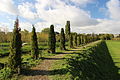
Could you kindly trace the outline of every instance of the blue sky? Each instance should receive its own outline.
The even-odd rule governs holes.
[[[72,30],[77,32],[80,33],[93,33],[91,32],[98,33],[119,33],[120,17],[120,16],[116,14],[119,14],[120,10],[120,0],[1,0],[0,6],[1,4],[0,13],[0,28],[4,28],[3,29],[7,27],[9,30],[7,31],[12,31],[14,23],[15,20],[17,15],[19,15],[20,25],[20,26],[22,29],[22,30],[26,29],[30,31],[31,31],[32,26],[30,25],[34,24],[37,30],[37,31],[41,31],[44,28],[48,27],[52,24],[56,25],[55,26],[55,30],[60,32],[60,28],[64,27],[65,24],[67,20],[70,20],[71,22],[71,26]]]
[[[95,18],[102,18],[100,19],[108,18],[108,16],[104,14],[106,13],[99,10],[102,8],[102,9],[106,9],[106,2],[107,4],[108,0],[96,0],[95,2],[91,4],[87,4],[87,5],[84,9],[88,11],[90,11],[92,17]]]

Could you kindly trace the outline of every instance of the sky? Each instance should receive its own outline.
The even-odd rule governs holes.
[[[120,0],[1,0],[0,5],[0,29],[6,31],[12,31],[14,27],[14,23],[16,19],[17,15],[19,19],[19,26],[22,30],[27,29],[25,30],[31,31],[33,23],[36,28],[37,32],[39,32],[43,29],[49,27],[50,27],[51,24],[53,24],[55,28],[55,31],[60,32],[61,28],[64,28],[67,20],[68,21],[69,20],[71,24],[71,28],[72,32],[83,33],[108,33],[119,34],[120,32]]]

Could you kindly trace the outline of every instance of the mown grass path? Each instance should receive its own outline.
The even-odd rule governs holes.
[[[28,73],[23,80],[49,80],[48,77],[48,76],[50,72],[49,70],[51,66],[51,64],[55,62],[55,60],[57,60],[62,59],[60,58],[64,55],[62,54],[58,54],[60,55],[53,56],[49,58],[44,58],[46,59],[42,61],[40,65],[36,65],[38,66],[32,68]]]
[[[76,53],[80,53],[80,51],[81,51],[92,44],[96,43],[97,42],[92,42],[94,43],[91,43],[81,47],[76,47],[76,48],[65,51],[55,53],[57,54],[57,55],[44,58],[44,60],[40,63],[42,64],[36,65],[38,66],[32,68],[32,69],[28,71],[26,75],[24,75],[23,80],[69,80],[70,76],[68,75],[67,74],[66,68],[67,64],[65,60],[67,57],[68,59],[70,55],[75,55]]]
[[[58,69],[58,67],[62,67],[61,66],[64,62],[64,56],[66,56],[72,54],[72,53],[77,51],[81,49],[79,48],[75,49],[74,49],[67,51],[63,52],[65,53],[61,52],[57,53],[57,55],[46,58],[44,58],[44,60],[40,63],[42,64],[35,66],[37,67],[33,67],[31,70],[30,69],[24,77],[23,80],[50,80],[50,79],[49,75],[53,75],[54,77],[54,74],[50,74],[54,72],[53,71]],[[60,63],[58,64],[56,66],[56,63]],[[54,65],[54,69],[53,67]]]
[[[106,41],[109,51],[114,62],[117,67],[120,68],[120,41],[114,41],[110,40],[112,41]],[[119,72],[120,74],[120,69]]]

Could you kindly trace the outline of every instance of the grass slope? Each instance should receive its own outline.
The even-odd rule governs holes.
[[[115,64],[119,69],[120,67],[120,41],[106,41],[109,51]],[[120,69],[119,72],[120,74]]]
[[[79,55],[75,57],[70,58],[68,64],[69,64],[69,68],[68,66],[70,72],[72,75],[72,79],[75,80],[120,80],[118,72],[118,68],[115,66],[111,56],[109,52],[105,42],[104,41],[100,41],[102,42],[99,42],[96,44],[90,47],[89,49],[85,50],[81,53],[79,53]]]

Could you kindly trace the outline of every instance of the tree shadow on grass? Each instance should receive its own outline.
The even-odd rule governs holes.
[[[61,52],[56,52],[56,54],[71,54],[73,53],[69,53]]]
[[[120,63],[120,62],[114,62],[116,65],[116,63]]]
[[[80,50],[81,49],[77,50],[68,50],[68,49],[65,51],[82,51],[82,49]]]
[[[32,69],[26,70],[22,70],[22,75],[28,76],[32,76],[43,75],[59,75],[57,74],[61,75],[65,74],[69,71],[67,69],[63,68],[62,69],[58,69],[50,70],[30,70]]]
[[[47,58],[43,57],[43,60],[62,60],[66,58]]]
[[[56,52],[56,54],[78,54],[80,53],[72,52],[73,53],[69,52],[71,53],[60,52]]]

